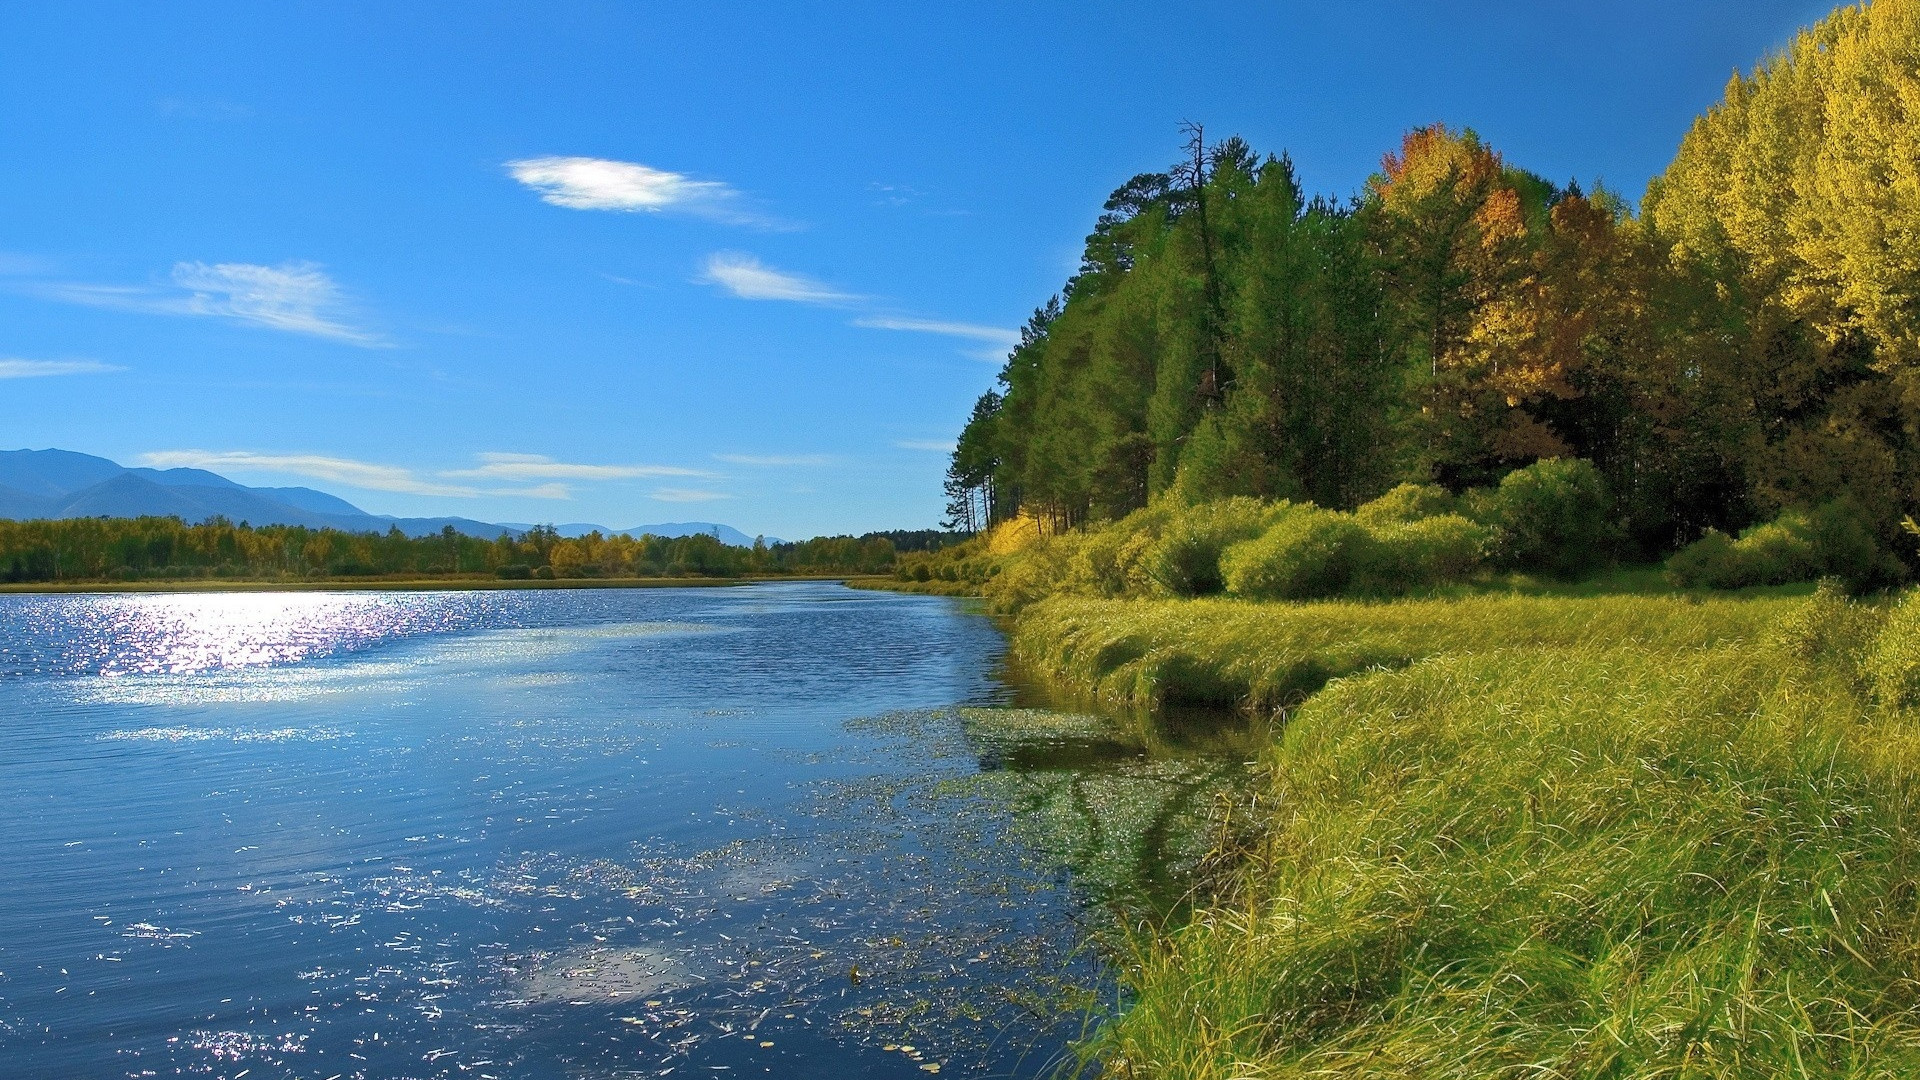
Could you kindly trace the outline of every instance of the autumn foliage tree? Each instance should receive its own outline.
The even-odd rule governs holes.
[[[1580,456],[1602,470],[1632,547],[1656,556],[1714,527],[1732,530],[1790,508],[1843,503],[1891,544],[1902,516],[1920,511],[1920,0],[1880,0],[1839,10],[1729,89],[1697,123],[1638,209],[1601,187],[1561,186],[1511,164],[1473,132],[1436,125],[1412,130],[1352,201],[1307,197],[1286,157],[1261,157],[1237,138],[1210,145],[1195,137],[1172,169],[1136,176],[1114,192],[1088,239],[1080,270],[1028,327],[990,402],[969,420],[949,483],[993,521],[1023,511],[1056,527],[1118,517],[1159,497],[1198,501],[1245,494],[1351,508],[1404,480],[1481,487],[1539,459]]]

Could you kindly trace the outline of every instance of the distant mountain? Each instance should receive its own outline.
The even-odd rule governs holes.
[[[217,474],[205,470],[190,468],[177,468],[165,470],[157,470],[149,468],[132,468],[124,471],[163,486],[197,486],[239,488],[243,486]]]
[[[216,516],[257,525],[279,524],[362,532],[384,532],[396,527],[409,536],[432,535],[449,526],[464,534],[488,539],[524,532],[530,525],[489,523],[458,517],[406,518],[370,514],[336,496],[305,487],[253,488],[206,470],[127,468],[105,458],[56,449],[0,451],[0,519],[22,520],[91,517],[175,516],[196,523]],[[716,533],[723,543],[750,547],[754,538],[728,526],[704,521],[641,526],[621,531],[583,523],[560,526],[561,535],[578,536],[597,530],[604,534],[683,536],[698,532]]]
[[[277,488],[257,488],[253,490],[284,503],[305,510],[321,514],[354,516],[365,513],[347,501],[326,493],[303,487],[281,487]]]
[[[566,523],[554,527],[562,537],[576,538],[596,531],[606,536],[625,535],[637,538],[643,535],[666,537],[680,537],[703,533],[716,535],[722,543],[733,546],[751,546],[756,539],[728,525],[709,522],[682,522],[642,525],[619,529],[588,523]],[[526,523],[502,523],[502,527],[522,532],[534,526]],[[774,537],[763,537],[769,545],[784,542]]]
[[[48,517],[53,509],[53,499],[35,495],[10,487],[0,487],[0,517],[21,520]]]
[[[0,454],[0,486],[34,496],[56,498],[73,493],[128,471],[123,467],[107,459],[56,449],[37,451],[24,450]]]

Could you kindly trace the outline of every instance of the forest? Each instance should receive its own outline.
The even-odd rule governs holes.
[[[538,579],[880,574],[892,568],[897,547],[913,550],[935,549],[951,537],[930,531],[813,538],[803,542],[730,546],[705,533],[681,537],[601,535],[565,538],[546,525],[487,541],[447,528],[437,535],[413,539],[394,529],[385,534],[237,524],[218,519],[191,525],[174,518],[99,518],[18,522],[0,520],[0,583],[131,581],[206,578],[285,580],[368,577]]]
[[[1009,621],[1009,668],[1056,698],[1151,733],[1176,732],[1196,714],[1238,718],[1267,740],[1218,844],[1219,877],[1195,882],[1191,909],[1123,933],[1120,1006],[1081,1047],[1081,1061],[1114,1078],[1920,1076],[1915,878],[1920,872],[1920,589],[1908,588],[1920,560],[1920,0],[1876,0],[1838,10],[1725,89],[1639,200],[1526,172],[1468,129],[1433,125],[1409,132],[1355,199],[1306,196],[1289,161],[1192,129],[1180,163],[1121,185],[1096,223],[1078,273],[1035,316],[958,440],[946,481],[951,521],[983,532],[970,542],[897,560],[895,588],[981,596]]]
[[[1348,511],[1408,482],[1462,495],[1544,460],[1587,461],[1603,480],[1616,558],[1652,562],[1714,531],[1725,538],[1788,514],[1842,516],[1861,524],[1884,554],[1913,558],[1906,522],[1920,506],[1920,128],[1906,120],[1920,91],[1913,3],[1844,7],[1751,73],[1735,77],[1636,205],[1617,191],[1544,178],[1509,160],[1469,129],[1435,125],[1410,131],[1353,199],[1305,194],[1287,157],[1262,156],[1238,137],[1211,142],[1193,126],[1182,159],[1167,171],[1140,174],[1116,189],[1087,239],[1080,269],[1030,320],[992,390],[981,396],[956,445],[947,479],[951,525],[974,530],[1025,515],[1050,532],[1117,519],[1165,499],[1192,506],[1239,495]]]

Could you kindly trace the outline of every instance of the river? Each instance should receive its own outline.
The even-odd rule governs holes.
[[[1001,675],[999,631],[959,602],[798,583],[711,589],[0,596],[0,1073],[17,1080],[157,1076],[289,1078],[1049,1075],[1116,992],[1097,939],[1121,914],[1165,910],[1209,832],[1240,755],[1146,747],[1095,718],[1033,708]]]

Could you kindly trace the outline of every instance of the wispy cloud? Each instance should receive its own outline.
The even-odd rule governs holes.
[[[91,360],[37,360],[13,358],[0,358],[0,379],[12,379],[110,373],[124,371],[124,367]]]
[[[830,455],[816,454],[794,455],[766,455],[726,454],[714,454],[717,460],[740,465],[758,467],[811,467],[832,465],[836,459]]]
[[[651,496],[655,500],[673,503],[694,503],[715,501],[729,499],[734,496],[711,491],[674,488],[663,488],[653,492]]]
[[[889,316],[870,316],[854,320],[853,325],[864,328],[926,333],[978,340],[998,345],[1010,350],[1020,342],[1020,331],[998,327],[951,321]]]
[[[697,281],[718,286],[743,299],[786,301],[837,306],[862,299],[805,277],[766,266],[753,256],[736,252],[720,252],[709,257],[703,274]]]
[[[341,321],[337,314],[344,305],[340,288],[316,263],[293,262],[274,267],[241,263],[208,264],[197,262],[176,263],[171,275],[175,284],[193,293],[188,305],[194,314],[222,316],[288,331],[338,339],[362,345],[381,344],[379,337]]]
[[[893,443],[898,448],[916,451],[950,453],[954,450],[955,443],[951,440],[901,440]]]
[[[504,167],[512,178],[539,193],[542,201],[569,209],[635,212],[679,212],[729,224],[777,227],[780,223],[743,207],[740,193],[723,182],[695,179],[687,175],[632,162],[581,156],[547,156],[506,162]]]
[[[29,294],[56,301],[119,310],[162,315],[219,317],[278,330],[322,337],[374,348],[388,343],[379,335],[353,325],[346,317],[347,302],[342,290],[318,264],[294,261],[276,266],[242,263],[179,262],[171,269],[171,288],[56,281],[31,282],[21,287]]]
[[[475,468],[442,472],[443,477],[522,481],[539,479],[554,480],[615,480],[657,477],[704,477],[713,475],[706,471],[674,466],[643,464],[591,464],[562,462],[540,455],[505,453],[484,453],[478,455],[482,463]]]
[[[242,451],[212,451],[186,449],[151,452],[141,456],[143,464],[157,468],[187,467],[240,472],[268,472],[293,475],[345,484],[360,489],[442,497],[512,496],[563,500],[571,497],[566,485],[557,483],[510,489],[488,489],[442,483],[423,477],[410,468],[324,455],[304,454],[273,454]]]
[[[151,452],[142,456],[143,463],[154,468],[190,467],[218,470],[279,472],[348,484],[363,489],[435,496],[472,497],[483,493],[475,488],[441,484],[422,478],[409,468],[330,456],[307,454],[272,454],[243,451],[212,451],[184,449]]]

